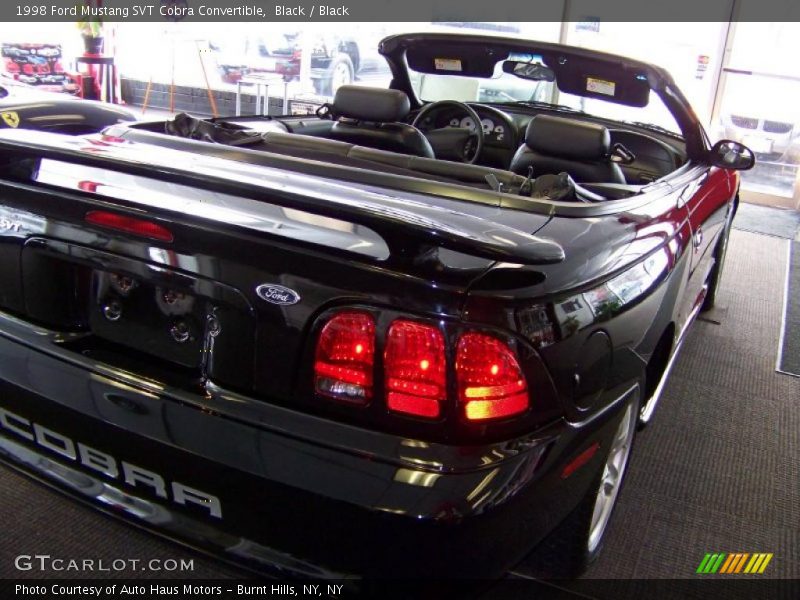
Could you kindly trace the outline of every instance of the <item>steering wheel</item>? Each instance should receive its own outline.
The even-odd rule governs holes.
[[[467,104],[452,100],[443,100],[427,104],[421,109],[412,122],[412,126],[417,127],[432,113],[443,108],[456,108],[470,117],[475,125],[475,130],[459,127],[447,127],[427,130],[423,132],[433,147],[436,157],[441,159],[458,161],[468,164],[475,164],[482,150],[484,141],[484,133],[480,118],[475,110]]]

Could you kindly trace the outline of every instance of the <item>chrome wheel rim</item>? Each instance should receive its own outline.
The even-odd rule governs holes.
[[[635,431],[636,415],[631,404],[628,404],[623,417],[612,440],[610,450],[604,466],[602,478],[596,497],[591,520],[590,532],[588,542],[588,552],[593,552],[598,548],[614,507],[628,460]]]
[[[332,83],[331,88],[334,93],[343,85],[347,85],[351,83],[350,71],[348,66],[345,62],[341,62],[335,66],[332,76]]]

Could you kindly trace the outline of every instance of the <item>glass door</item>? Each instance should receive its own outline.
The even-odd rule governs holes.
[[[800,53],[800,23],[761,23],[743,22],[732,24],[727,60],[723,68],[710,134],[715,139],[727,138],[743,142],[755,152],[757,160],[755,169],[742,173],[742,187],[746,190],[789,200],[784,206],[796,205],[798,198],[800,165],[800,66],[795,59]]]

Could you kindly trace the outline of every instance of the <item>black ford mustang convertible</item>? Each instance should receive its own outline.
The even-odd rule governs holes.
[[[497,577],[531,552],[541,555],[544,575],[573,576],[600,551],[637,431],[651,419],[665,379],[694,316],[713,306],[740,183],[736,170],[753,166],[752,152],[734,141],[710,142],[689,104],[665,70],[642,62],[560,45],[479,36],[410,34],[386,38],[379,46],[392,71],[391,90],[344,85],[316,115],[200,120],[184,114],[165,122],[119,124],[87,137],[11,129],[0,132],[0,452],[4,462],[110,513],[265,573],[320,577]]]

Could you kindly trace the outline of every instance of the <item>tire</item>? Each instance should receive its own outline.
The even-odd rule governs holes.
[[[324,79],[318,79],[314,81],[315,90],[319,95],[332,97],[341,86],[353,83],[355,71],[351,60],[349,56],[345,54],[338,54],[332,61],[328,71]]]
[[[733,206],[727,219],[721,235],[714,252],[715,263],[707,279],[708,288],[700,312],[707,312],[714,308],[719,287],[721,284],[721,280],[727,250],[728,240],[732,223],[738,204],[738,194]]]
[[[629,402],[623,410],[613,437],[609,444],[609,451],[604,454],[602,465],[598,470],[587,493],[577,506],[561,524],[542,541],[525,561],[533,576],[548,579],[565,579],[578,577],[600,554],[607,529],[621,490],[637,428],[640,401],[634,400]],[[618,474],[612,488],[608,487],[611,465]]]

